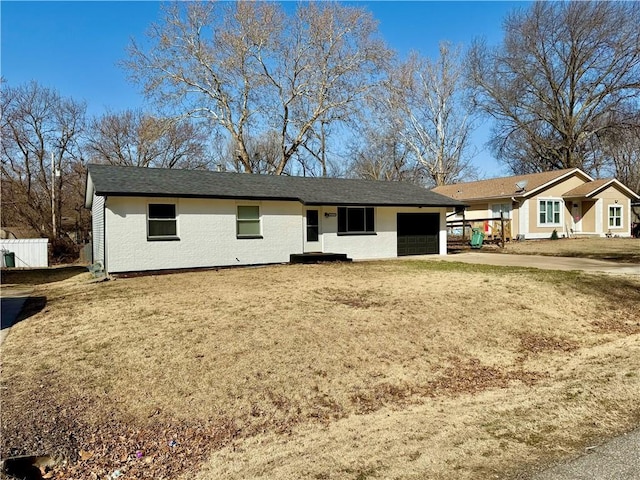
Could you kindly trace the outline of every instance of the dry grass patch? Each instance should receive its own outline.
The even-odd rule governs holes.
[[[595,435],[615,433],[637,421],[639,411],[635,397],[640,379],[628,373],[640,367],[637,331],[600,327],[636,314],[640,298],[638,279],[433,262],[406,261],[324,265],[298,265],[225,270],[133,278],[93,284],[72,279],[38,286],[36,294],[47,298],[45,309],[14,327],[3,348],[2,395],[2,455],[59,451],[72,461],[59,475],[106,475],[118,468],[135,477],[175,478],[181,470],[190,478],[209,453],[213,453],[200,478],[446,478],[483,478],[515,471],[532,461],[554,458]]]
[[[45,268],[14,268],[8,269],[3,267],[1,273],[3,287],[9,285],[36,285],[63,281],[86,274],[83,276],[88,276],[88,272],[86,267],[79,265],[64,265]]]
[[[529,356],[546,352],[571,352],[579,348],[579,344],[577,341],[573,340],[524,331],[517,335],[520,342],[520,350],[523,354],[525,358]]]
[[[582,257],[629,263],[640,263],[640,239],[632,238],[595,238],[569,238],[554,240],[529,240],[521,242],[509,242],[502,251],[506,253],[574,257]]]

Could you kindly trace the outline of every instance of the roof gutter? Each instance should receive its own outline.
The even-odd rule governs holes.
[[[510,194],[506,194],[504,195],[488,197],[468,198],[463,201],[468,202],[477,202],[497,200],[504,199],[510,199],[513,201],[517,201],[519,202],[518,198],[523,199],[527,196],[524,194],[516,194],[518,195]]]
[[[238,200],[257,201],[295,201],[307,206],[368,206],[391,207],[455,207],[469,206],[462,202],[454,200],[450,203],[443,203],[439,202],[431,203],[392,203],[370,202],[334,202],[330,201],[318,202],[314,201],[306,202],[299,198],[295,197],[278,197],[256,196],[218,195],[193,194],[175,193],[148,193],[144,192],[140,193],[101,191],[95,191],[95,195],[99,196],[142,197],[169,198],[178,198]]]

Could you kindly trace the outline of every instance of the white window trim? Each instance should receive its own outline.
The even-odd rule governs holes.
[[[236,203],[235,212],[236,238],[239,239],[263,239],[263,215],[262,206],[260,203],[244,202]],[[239,234],[238,223],[243,221],[250,222],[255,222],[255,220],[243,220],[239,219],[238,215],[238,211],[239,207],[258,207],[258,216],[259,234]]]
[[[609,204],[607,207],[607,225],[608,229],[624,229],[624,218],[623,209],[622,205],[614,204]],[[619,210],[619,216],[612,217],[610,213],[610,208],[615,208]],[[614,218],[620,218],[620,225],[618,226],[614,225],[610,225],[611,219]]]
[[[179,216],[178,201],[148,201],[146,208],[146,218],[147,240],[150,241],[177,240],[180,238],[179,221]],[[176,235],[150,235],[149,222],[151,221],[175,221],[176,229]],[[169,219],[151,218],[149,210],[151,204],[156,205],[173,205],[175,208],[175,216],[173,220]]]
[[[563,226],[564,218],[564,203],[563,199],[555,197],[538,197],[536,201],[536,221],[537,227],[541,228],[550,227],[550,228],[561,227]],[[541,211],[540,207],[541,201],[550,202],[558,202],[560,207],[559,210],[559,223],[551,223],[547,222],[543,223],[540,222],[540,215]]]
[[[305,209],[304,218],[304,238],[306,243],[319,243],[321,239],[321,212],[320,208],[312,208],[310,207]],[[318,230],[318,239],[311,241],[308,239],[308,230],[309,226],[308,219],[308,211],[313,210],[317,211],[318,218],[318,222],[316,226]]]

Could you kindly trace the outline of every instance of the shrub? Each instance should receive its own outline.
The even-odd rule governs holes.
[[[81,246],[76,244],[68,237],[59,237],[50,242],[49,261],[50,264],[67,264],[72,263],[78,260],[79,252]]]

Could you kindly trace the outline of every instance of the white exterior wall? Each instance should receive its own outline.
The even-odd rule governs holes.
[[[518,223],[518,234],[523,235],[525,239],[529,237],[529,231],[528,227],[529,223],[529,211],[530,201],[527,199],[522,199],[519,206]]]
[[[302,205],[295,202],[282,202],[262,201],[258,202],[211,199],[108,197],[105,222],[107,228],[106,255],[107,270],[112,273],[118,272],[256,264],[289,262],[289,254],[302,252]],[[147,241],[147,207],[148,203],[176,203],[178,241]],[[238,205],[260,205],[262,238],[236,238],[236,214]]]
[[[93,254],[92,263],[102,262],[104,266],[105,259],[104,230],[104,211],[105,197],[93,195],[92,212],[92,256]]]
[[[599,236],[604,236],[604,224],[605,220],[604,211],[604,203],[603,199],[599,198],[595,203],[596,213],[595,211],[596,216],[595,223],[595,231],[601,235]]]
[[[440,213],[439,254],[446,255],[446,208],[417,208],[375,207],[375,235],[337,235],[337,207],[307,207],[297,202],[257,201],[245,201],[210,199],[109,197],[106,202],[104,223],[107,233],[104,259],[107,271],[111,273],[136,271],[277,263],[289,263],[290,253],[303,253],[305,236],[304,213],[306,209],[317,208],[320,212],[320,243],[323,253],[343,253],[356,260],[397,257],[397,213]],[[149,203],[176,203],[178,240],[147,240],[147,207]],[[260,205],[262,238],[236,238],[236,217],[238,205]],[[94,219],[94,252],[99,255],[101,236],[96,229],[101,227],[101,221]],[[94,201],[94,212],[102,200],[98,196]]]
[[[48,267],[48,238],[38,238],[36,239],[0,239],[0,250],[3,254],[5,251],[14,253],[15,261],[15,267],[22,268]],[[2,255],[2,266],[5,267],[4,255]]]
[[[628,217],[626,219],[626,223],[627,227],[624,236],[629,237],[633,236],[632,235],[631,227],[633,215],[632,210],[631,203],[631,199],[629,198],[626,203],[627,203],[626,208],[628,213]]]
[[[446,255],[446,242],[447,238],[446,225],[446,208],[390,207],[375,207],[375,235],[337,235],[337,229],[337,207],[324,207],[322,212],[336,215],[329,217],[323,216],[322,221],[323,251],[333,253],[345,253],[354,260],[392,258],[397,256],[397,213],[440,213],[439,254]]]
[[[447,255],[447,220],[446,216],[447,212],[446,208],[435,209],[439,210],[440,216],[440,221],[439,244],[439,255]]]

